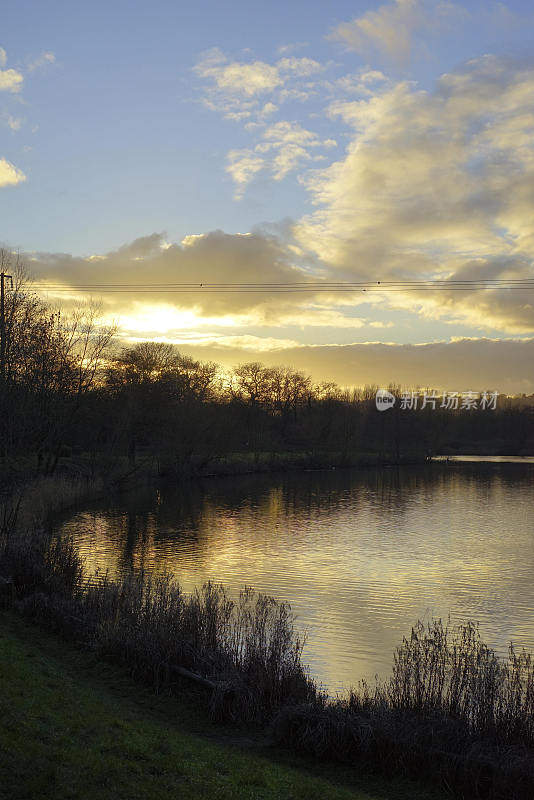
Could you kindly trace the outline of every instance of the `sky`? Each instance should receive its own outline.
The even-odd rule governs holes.
[[[77,3],[20,0],[11,5],[0,34],[0,243],[22,252],[34,277],[73,291],[46,292],[51,302],[73,303],[80,284],[247,283],[454,279],[518,279],[534,276],[534,9],[530,2],[442,2],[438,0],[393,0],[389,2],[199,2],[188,4],[169,0]],[[175,343],[184,353],[229,365],[255,360],[303,369],[315,378],[349,385],[401,383],[439,386],[458,391],[492,388],[508,392],[534,392],[534,292],[498,290],[472,292],[404,290],[397,292],[192,292],[184,294],[135,289],[127,293],[94,292],[102,301],[103,319],[118,322],[121,342],[151,339]]]

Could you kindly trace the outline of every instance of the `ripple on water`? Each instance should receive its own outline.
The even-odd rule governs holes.
[[[187,591],[209,579],[224,583],[233,594],[246,584],[291,603],[301,627],[308,631],[306,657],[314,674],[333,690],[389,671],[392,651],[418,618],[451,617],[452,622],[478,621],[483,635],[502,654],[510,641],[534,651],[534,469],[526,464],[457,464],[399,471],[333,471],[276,476],[259,476],[207,482],[201,487],[187,486],[187,490],[160,488],[159,499],[151,489],[123,496],[106,507],[96,503],[68,514],[57,524],[60,530],[73,535],[90,571],[108,569],[112,575],[141,566],[174,573]]]

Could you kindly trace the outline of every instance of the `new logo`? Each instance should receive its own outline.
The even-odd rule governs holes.
[[[376,404],[376,408],[380,411],[384,411],[392,408],[395,403],[395,398],[393,394],[388,391],[384,389],[379,389],[376,394],[375,400]]]

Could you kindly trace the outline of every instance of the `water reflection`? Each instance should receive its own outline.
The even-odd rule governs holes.
[[[436,615],[456,620],[470,618],[480,621],[483,634],[502,651],[510,638],[534,651],[534,538],[533,467],[528,465],[467,463],[450,465],[434,464],[424,468],[362,471],[343,470],[212,480],[179,488],[166,486],[100,501],[67,516],[58,523],[60,528],[74,535],[91,571],[104,568],[115,574],[143,567],[175,573],[187,591],[208,579],[220,581],[236,592],[245,584],[291,602],[308,634],[307,657],[314,671],[332,690],[389,670],[393,648],[418,617]]]

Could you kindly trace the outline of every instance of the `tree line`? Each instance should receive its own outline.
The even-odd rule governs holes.
[[[149,341],[121,347],[115,327],[101,323],[98,306],[90,301],[63,312],[51,307],[33,289],[20,260],[5,251],[0,254],[2,269],[13,275],[13,287],[6,290],[4,308],[4,354],[0,382],[0,460],[4,473],[19,461],[44,474],[54,473],[65,459],[78,459],[105,469],[119,462],[132,469],[147,460],[156,462],[160,472],[173,475],[209,472],[214,465],[244,460],[252,466],[283,461],[310,466],[339,465],[364,462],[399,462],[420,459],[437,452],[532,452],[534,447],[534,412],[529,400],[500,397],[496,410],[434,409],[403,410],[399,401],[390,411],[377,412],[375,401],[377,386],[347,389],[332,382],[315,382],[304,372],[285,366],[270,367],[254,361],[228,369],[183,355],[172,345]],[[401,387],[389,386],[390,391],[400,399]]]

